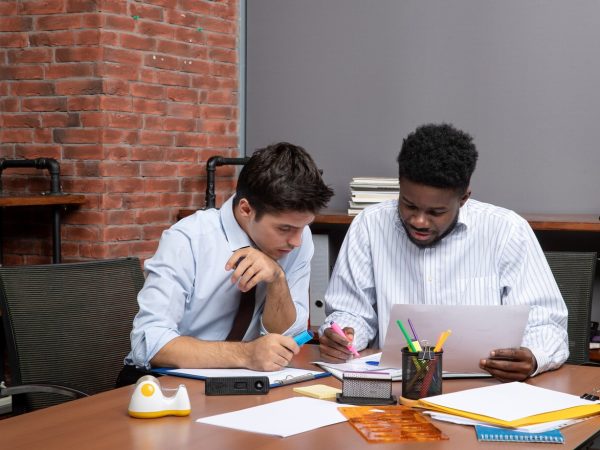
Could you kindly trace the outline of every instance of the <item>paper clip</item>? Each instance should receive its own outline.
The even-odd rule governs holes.
[[[584,393],[584,394],[579,397],[590,401],[596,401],[600,400],[600,396],[596,395],[600,393],[600,387],[596,387],[598,388],[594,388],[591,392],[593,393]]]
[[[422,343],[423,353],[422,351],[421,356],[419,359],[422,361],[428,361],[433,360],[434,356],[432,352],[432,348],[428,345],[428,341],[423,339]]]

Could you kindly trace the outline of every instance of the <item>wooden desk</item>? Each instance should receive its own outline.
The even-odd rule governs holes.
[[[234,450],[239,449],[298,450],[334,448],[345,449],[376,449],[401,448],[422,450],[426,448],[447,449],[496,448],[493,443],[478,443],[472,427],[439,422],[434,422],[451,440],[433,443],[379,444],[375,446],[366,442],[347,422],[292,436],[285,439],[195,423],[198,418],[254,406],[286,398],[293,395],[292,388],[301,384],[275,388],[266,396],[239,396],[205,397],[203,381],[163,376],[161,383],[163,387],[175,387],[181,382],[187,386],[192,405],[192,415],[184,418],[134,419],[127,416],[127,409],[133,386],[127,387],[20,416],[0,421],[1,447],[13,450],[38,448],[55,449],[83,448],[88,449],[189,449]],[[558,371],[544,374],[532,380],[532,384],[574,394],[580,394],[600,384],[600,369],[580,366],[565,366]],[[563,430],[567,442],[559,449],[571,449],[579,447],[600,431],[600,415]],[[481,380],[445,380],[443,388],[447,392],[497,383],[494,379]],[[308,363],[318,357],[317,346],[306,345],[294,363],[301,367],[311,367]],[[341,383],[331,376],[317,382],[339,387]],[[535,444],[536,449],[556,449],[555,444]],[[510,443],[510,449],[532,448],[524,444]],[[394,383],[394,391],[397,395],[401,389],[400,383]],[[308,385],[315,382],[304,382]]]
[[[73,205],[82,205],[85,201],[85,196],[72,194],[22,195],[8,195],[2,194],[0,197],[0,208],[10,207],[37,206],[49,206],[53,208],[53,220],[52,225],[53,233],[53,263],[59,263],[61,260],[60,211],[60,206]],[[1,230],[0,233],[0,264],[2,261],[2,251]],[[0,209],[0,220],[2,210]]]

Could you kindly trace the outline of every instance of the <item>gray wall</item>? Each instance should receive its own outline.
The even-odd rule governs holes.
[[[481,156],[472,184],[474,197],[522,212],[573,213],[600,213],[600,149],[597,142],[600,125],[600,1],[528,0],[248,0],[247,5],[247,103],[246,142],[248,150],[284,139],[308,148],[337,193],[330,207],[345,211],[349,195],[347,186],[352,176],[396,176],[396,156],[404,136],[422,123],[448,121],[472,134]]]

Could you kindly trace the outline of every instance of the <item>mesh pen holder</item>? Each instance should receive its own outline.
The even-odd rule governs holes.
[[[409,399],[417,399],[442,394],[442,362],[443,350],[435,353],[432,347],[425,347],[423,351],[419,352],[411,352],[406,346],[402,350],[402,396]]]

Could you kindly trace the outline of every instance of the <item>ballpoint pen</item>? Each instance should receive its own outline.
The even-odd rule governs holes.
[[[335,322],[331,321],[330,325],[334,332],[343,337],[347,339],[346,335],[345,334],[341,328]],[[360,355],[352,344],[347,344],[347,349],[352,352],[353,356],[360,357]]]

